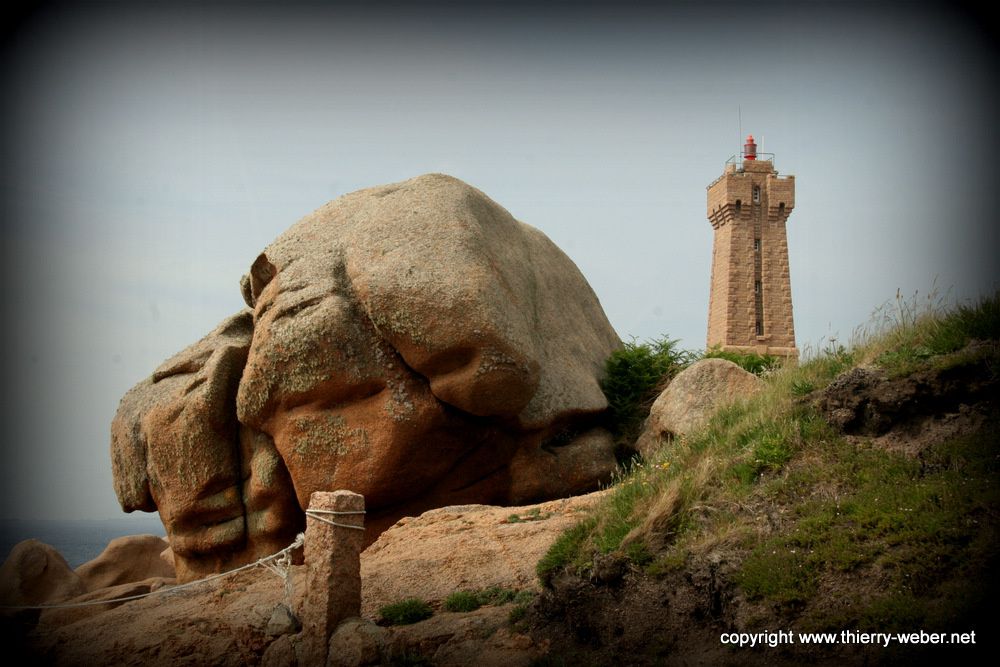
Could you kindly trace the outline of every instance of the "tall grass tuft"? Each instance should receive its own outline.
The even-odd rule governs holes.
[[[963,304],[947,309],[943,298],[933,289],[923,298],[916,291],[911,297],[904,297],[898,290],[895,299],[877,308],[870,321],[854,333],[853,341],[859,362],[878,364],[894,376],[906,375],[931,358],[957,351],[973,340],[995,339],[1000,331],[1000,290],[974,304]]]

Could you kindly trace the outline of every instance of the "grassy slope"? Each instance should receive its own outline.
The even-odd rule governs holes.
[[[997,517],[999,510],[997,437],[986,429],[933,444],[916,458],[884,450],[865,438],[846,438],[828,425],[808,399],[842,372],[860,364],[876,364],[893,377],[903,377],[919,369],[962,362],[960,350],[971,340],[1000,340],[1000,294],[975,305],[944,313],[918,310],[900,301],[889,326],[868,333],[849,350],[834,346],[799,367],[783,369],[768,377],[766,390],[750,401],[722,409],[701,432],[670,444],[617,481],[613,492],[592,516],[562,536],[537,566],[543,583],[564,570],[586,574],[599,554],[620,554],[629,559],[634,575],[656,581],[680,573],[710,552],[724,551],[736,566],[727,577],[744,606],[739,619],[748,626],[771,623],[777,616],[801,629],[868,627],[882,631],[937,627],[956,631],[982,608],[988,589],[983,580],[998,563]],[[994,369],[1000,369],[1000,356],[995,345],[980,353]]]

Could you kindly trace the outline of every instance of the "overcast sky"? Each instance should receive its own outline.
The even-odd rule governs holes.
[[[243,306],[237,281],[260,251],[298,218],[343,193],[431,172],[449,173],[481,189],[519,219],[544,231],[577,263],[622,339],[669,335],[691,349],[705,346],[712,231],[705,215],[706,188],[740,146],[740,130],[756,135],[761,150],[775,153],[778,172],[796,175],[796,206],[788,225],[795,326],[800,349],[814,348],[833,335],[844,339],[897,290],[924,295],[934,284],[954,302],[996,289],[999,230],[992,205],[996,180],[995,52],[969,17],[937,4],[675,4],[666,9],[621,9],[611,4],[543,12],[512,5],[497,11],[438,7],[369,9],[267,8],[258,3],[171,5],[162,9],[90,4],[36,11],[3,37],[3,143],[5,396],[0,517],[111,517],[119,513],[110,476],[109,427],[121,395],[165,360]]]

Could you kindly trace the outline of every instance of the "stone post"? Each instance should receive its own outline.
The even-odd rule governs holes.
[[[315,492],[311,495],[305,535],[304,558],[307,569],[307,584],[302,611],[302,652],[307,664],[325,665],[329,639],[337,625],[346,618],[360,616],[361,597],[360,556],[364,541],[364,496],[345,490],[331,492]],[[343,526],[331,525],[329,521]]]

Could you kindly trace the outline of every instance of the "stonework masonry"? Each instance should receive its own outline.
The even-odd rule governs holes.
[[[771,160],[743,160],[740,168],[735,164],[727,164],[724,173],[707,187],[707,212],[714,234],[707,345],[733,351],[757,352],[798,360],[798,351],[795,345],[787,244],[786,221],[794,206],[794,176],[778,176]]]

